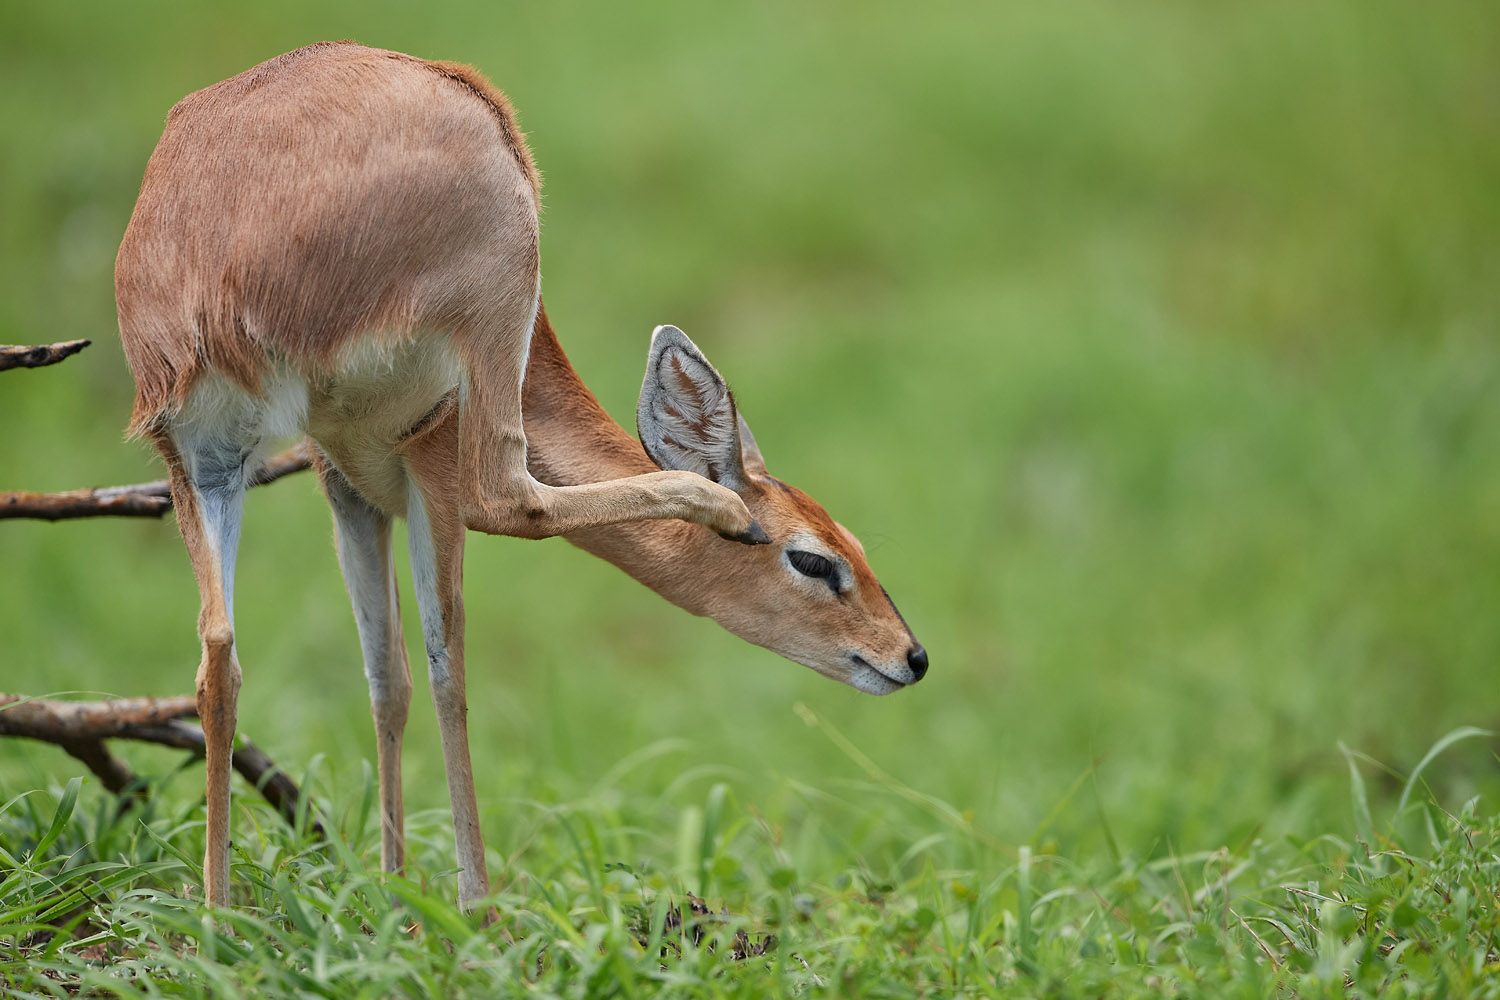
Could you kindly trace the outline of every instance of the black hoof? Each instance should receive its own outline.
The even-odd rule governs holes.
[[[736,535],[720,533],[720,536],[728,540],[750,545],[769,544],[772,540],[760,524],[752,518],[750,525],[743,533]]]

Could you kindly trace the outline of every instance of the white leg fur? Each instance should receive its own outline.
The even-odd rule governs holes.
[[[207,901],[221,906],[229,903],[229,840],[230,766],[241,672],[235,655],[233,621],[233,578],[249,463],[261,443],[260,424],[253,409],[240,408],[234,419],[175,426],[161,443],[169,461],[179,526],[186,543],[200,591],[201,609],[199,622],[202,656],[196,682],[198,709],[205,736],[207,821],[204,878]]]
[[[456,515],[440,523],[429,517],[427,501],[413,479],[408,489],[407,517],[413,580],[428,656],[431,687],[438,722],[453,819],[459,874],[459,900],[466,911],[490,891],[467,736],[461,581],[464,527]]]
[[[355,491],[344,476],[329,464],[322,469],[322,482],[334,514],[338,557],[355,615],[369,690],[376,737],[381,806],[381,861],[384,872],[400,872],[404,865],[404,838],[401,763],[402,742],[411,698],[412,682],[401,630],[399,603],[392,554],[391,518],[371,506]]]

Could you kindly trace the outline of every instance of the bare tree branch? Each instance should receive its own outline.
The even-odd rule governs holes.
[[[49,494],[12,491],[0,493],[0,518],[28,518],[54,521],[66,519],[101,516],[159,517],[172,507],[170,497],[130,492],[115,493],[116,487],[98,490],[86,489]]]
[[[312,463],[308,444],[305,440],[269,458],[251,480],[251,486],[264,485],[290,474],[310,468]]]
[[[141,790],[132,771],[124,761],[110,754],[102,739],[60,742],[59,744],[67,753],[85,764],[101,781],[107,790],[117,795],[123,795],[128,789],[135,788],[137,797],[141,796]]]
[[[91,344],[89,339],[78,340],[37,346],[9,345],[0,345],[0,371],[18,368],[37,368],[57,363],[78,352]]]
[[[56,742],[66,739],[94,739],[126,736],[132,728],[157,725],[176,719],[197,717],[196,700],[192,697],[112,699],[94,702],[75,702],[36,698],[13,694],[0,694],[0,735],[25,735]]]
[[[128,739],[188,750],[201,757],[205,747],[202,728],[181,720],[198,715],[194,697],[116,699],[99,702],[72,702],[32,698],[11,694],[0,694],[0,736],[20,736],[57,745],[86,765],[112,793],[121,794],[136,780],[127,765],[106,750],[104,739]],[[239,740],[232,752],[232,766],[291,822],[297,822],[301,795],[295,783],[249,740]],[[312,828],[321,836],[321,826],[314,821]]]
[[[0,492],[0,518],[28,518],[52,521],[99,516],[160,517],[172,507],[168,480],[163,479],[140,484],[50,493],[33,493],[21,491]],[[309,468],[311,463],[306,442],[302,442],[269,458],[252,480],[251,486],[264,485],[290,474]]]

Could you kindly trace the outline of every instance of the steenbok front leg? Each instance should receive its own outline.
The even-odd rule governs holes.
[[[438,721],[459,865],[459,900],[465,912],[490,891],[468,740],[464,658],[464,609],[462,595],[462,569],[465,529],[458,506],[451,499],[457,485],[456,469],[451,466],[451,448],[430,449],[432,437],[407,449],[411,474],[407,499],[407,521],[413,581],[428,656],[430,684]]]
[[[245,457],[250,449],[216,436],[190,433],[160,434],[154,440],[169,465],[172,494],[178,522],[199,587],[201,606],[198,628],[203,654],[196,680],[197,709],[205,736],[207,821],[204,873],[206,901],[216,906],[229,905],[229,841],[230,767],[241,675],[234,648],[233,615],[233,578],[246,482]]]
[[[335,518],[338,557],[354,611],[369,689],[376,737],[381,807],[381,870],[401,873],[404,865],[404,837],[401,758],[404,729],[408,719],[412,684],[401,628],[399,604],[392,554],[392,518],[366,502],[339,471],[320,455],[317,468]]]
[[[459,338],[460,354],[468,375],[467,395],[460,416],[460,494],[466,526],[486,533],[531,538],[551,537],[599,526],[645,520],[682,519],[705,525],[727,538],[751,544],[770,541],[736,492],[692,472],[660,471],[596,483],[559,487],[538,483],[527,470],[527,446],[522,417],[522,378],[526,356],[524,340],[515,351],[469,338]]]

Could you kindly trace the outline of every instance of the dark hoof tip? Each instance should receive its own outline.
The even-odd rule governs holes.
[[[742,533],[735,535],[720,533],[723,538],[744,544],[751,545],[769,544],[772,540],[768,534],[756,520],[752,519],[748,528]]]

